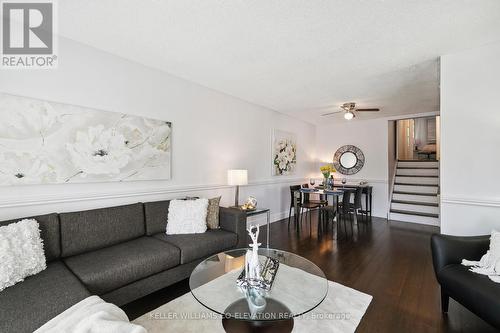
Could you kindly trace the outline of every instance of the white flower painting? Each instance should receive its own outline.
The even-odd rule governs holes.
[[[297,162],[297,150],[296,139],[295,134],[279,130],[274,130],[273,133],[272,145],[272,149],[273,175],[276,176],[287,175],[291,175],[295,173],[296,166]]]
[[[121,181],[170,179],[171,167],[171,142],[172,126],[169,122],[57,103],[43,101],[0,93],[0,185]]]

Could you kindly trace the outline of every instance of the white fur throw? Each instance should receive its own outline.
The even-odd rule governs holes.
[[[46,268],[46,260],[43,248],[43,243],[40,234],[38,222],[33,219],[25,219],[18,222],[10,224],[6,226],[0,227],[0,291],[17,283],[23,281],[25,277],[37,274]]]
[[[500,232],[493,230],[491,234],[489,251],[478,261],[471,261],[464,259],[462,261],[462,265],[467,266],[471,266],[470,271],[480,274],[487,275],[491,280],[495,282],[500,283]]]
[[[138,325],[130,323],[125,312],[115,305],[104,301],[100,297],[93,295],[79,302],[52,319],[33,333],[147,333],[146,329]]]
[[[206,221],[208,205],[208,199],[199,199],[195,200],[171,200],[168,213],[168,221],[166,231],[167,234],[183,234],[204,233],[207,229]]]

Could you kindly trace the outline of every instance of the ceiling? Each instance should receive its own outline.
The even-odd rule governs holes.
[[[322,119],[319,115],[336,109],[344,102],[355,101],[359,107],[380,107],[382,112],[360,114],[359,119],[434,111],[439,110],[439,56],[500,40],[500,0],[221,0],[120,0],[65,0],[58,2],[59,34],[75,40],[245,100],[315,123],[344,121],[341,114]]]

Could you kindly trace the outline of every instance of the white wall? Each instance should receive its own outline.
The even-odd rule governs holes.
[[[249,195],[257,196],[260,206],[271,207],[274,220],[282,218],[288,213],[289,197],[288,186],[292,183],[300,183],[312,173],[315,167],[314,161],[315,127],[309,124],[261,107],[123,59],[61,37],[59,44],[59,68],[55,70],[5,70],[0,73],[0,88],[1,92],[111,111],[115,111],[171,121],[173,125],[173,150],[172,181],[146,181],[115,183],[71,184],[6,187],[0,187],[0,219],[12,218],[50,212],[61,212],[190,195],[212,196],[218,194],[223,195],[223,204],[231,204],[234,199],[234,190],[224,185],[226,181],[226,170],[232,168],[245,168],[249,170],[249,186],[241,189],[240,198],[244,199]],[[292,177],[278,178],[271,176],[271,133],[273,128],[296,132],[298,140],[298,162],[297,174]]]
[[[477,235],[490,233],[493,228],[500,230],[500,85],[500,42],[483,47],[441,57],[441,207],[441,232],[446,234],[463,235]]]
[[[332,163],[333,157],[337,149],[344,145],[352,145],[356,146],[362,150],[365,156],[365,165],[359,173],[351,176],[346,176],[336,173],[334,176],[337,182],[342,178],[347,178],[349,182],[358,182],[361,180],[367,180],[373,187],[373,216],[387,218],[388,199],[388,120],[385,118],[370,120],[361,120],[357,119],[350,121],[340,120],[338,124],[317,126],[317,153],[320,163]],[[318,171],[317,177],[321,176]]]

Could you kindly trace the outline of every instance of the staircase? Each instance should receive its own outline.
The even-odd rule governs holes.
[[[438,198],[439,192],[439,162],[434,160],[422,160],[406,161],[398,161],[391,201],[389,219],[392,220],[409,222],[439,226],[439,202]]]

